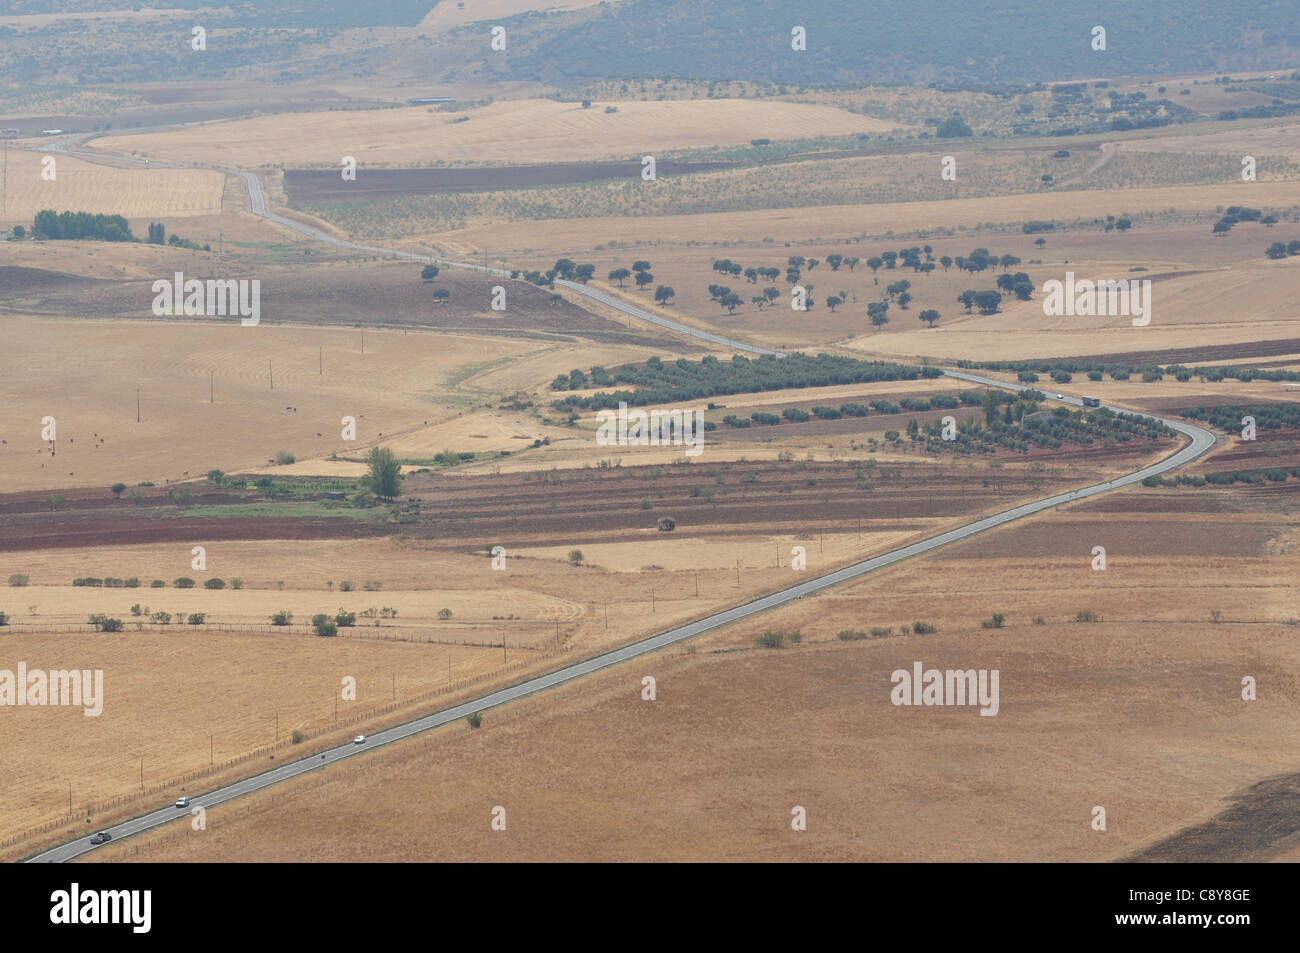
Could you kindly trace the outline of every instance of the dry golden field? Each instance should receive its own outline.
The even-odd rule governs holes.
[[[942,201],[820,207],[813,215],[794,209],[639,218],[635,222],[635,237],[643,244],[697,242],[720,249],[763,241],[818,242],[864,236],[883,236],[886,232],[907,233],[945,228],[974,230],[981,223],[1009,223],[1017,226],[1028,219],[1072,219],[1123,212],[1141,214],[1181,208],[1212,215],[1216,207],[1249,202],[1257,207],[1288,208],[1300,203],[1300,182],[1286,181],[1133,189],[1089,190]],[[626,220],[614,218],[533,222],[471,228],[430,236],[431,240],[455,241],[496,252],[530,250],[552,257],[584,251],[626,233]]]
[[[129,219],[187,218],[221,212],[225,176],[221,172],[192,169],[159,169],[119,168],[85,161],[58,153],[10,150],[8,155],[7,192],[4,198],[6,220],[28,225],[37,211],[49,209],[123,215]],[[52,182],[43,176],[47,157],[54,160]]]
[[[1293,528],[1265,512],[1242,512],[1227,494],[1200,495],[1190,508],[1164,509],[1161,494],[1137,490],[1060,511],[844,587],[530,700],[488,712],[478,733],[459,725],[210,812],[204,833],[178,825],[100,851],[96,860],[1096,860],[1117,860],[1216,814],[1249,785],[1294,765],[1298,654],[1291,624],[1300,609],[1291,583],[1298,567]],[[986,719],[971,708],[909,708],[890,705],[891,673],[920,661],[927,667],[1000,670],[999,712]],[[755,649],[753,638],[764,631],[798,629],[804,643],[778,650]],[[841,643],[839,629],[893,628],[891,637]],[[1269,849],[1245,857],[1231,840],[1206,859],[1269,859]],[[937,635],[898,635],[899,625],[921,619],[937,626]],[[1091,545],[1110,546],[1106,572],[1089,569]],[[1258,701],[1241,700],[1242,677],[1257,679]],[[791,831],[791,809],[807,810],[807,831]],[[657,678],[655,702],[640,698],[645,674]],[[489,829],[496,805],[507,811],[507,831]],[[1005,612],[1004,629],[981,629],[978,620]],[[1280,532],[1293,538],[1287,555],[1269,551]],[[1091,829],[1093,807],[1106,808],[1107,830]],[[1081,609],[1098,613],[1098,624],[1072,621]]]
[[[437,112],[421,106],[378,111],[305,113],[208,124],[167,132],[107,136],[92,143],[95,149],[198,165],[211,164],[216,155],[224,165],[251,169],[269,166],[337,168],[345,155],[355,156],[361,175],[369,167],[430,165],[435,162],[499,162],[516,164],[641,156],[649,152],[744,143],[755,137],[795,138],[880,132],[896,126],[831,107],[769,101],[619,102],[617,113],[606,113],[599,103],[586,110],[580,104],[532,99],[505,101],[465,112]],[[468,116],[470,121],[453,123],[458,116]]]
[[[365,354],[355,329],[261,325],[243,328],[237,321],[145,322],[8,317],[0,334],[0,349],[18,358],[0,386],[11,413],[1,449],[0,489],[67,487],[196,477],[215,467],[231,471],[263,465],[283,449],[302,459],[359,453],[357,449],[455,419],[465,406],[450,380],[460,371],[528,352],[535,344],[508,338],[375,330],[365,333]],[[57,456],[51,459],[39,422],[52,415],[57,424]],[[357,443],[340,440],[340,420],[346,415],[357,418]],[[142,423],[135,420],[136,387],[140,387]]]

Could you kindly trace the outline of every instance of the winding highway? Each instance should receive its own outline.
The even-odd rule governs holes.
[[[1217,438],[1205,428],[1149,414],[1188,438],[1187,443],[1165,459],[1125,476],[1021,505],[799,583],[630,644],[408,722],[375,732],[362,744],[346,744],[278,766],[266,772],[192,797],[189,810],[168,806],[105,828],[114,841],[187,818],[195,807],[207,809],[458,720],[479,712],[560,686],[609,667],[632,660],[709,631],[820,592],[828,588],[1052,508],[1105,493],[1184,466],[1213,448]],[[256,174],[239,172],[248,184],[254,213],[309,236],[338,246],[508,275],[501,270],[349,242],[267,211]],[[641,320],[707,341],[756,353],[777,353],[720,338],[661,318],[578,284],[564,282],[575,291],[601,301]],[[28,857],[25,862],[60,862],[72,860],[94,849],[88,834]],[[959,371],[944,371],[947,376],[972,383],[1016,391],[1021,386]],[[1062,402],[1081,406],[1081,398],[1062,396]],[[1121,408],[1110,408],[1120,413],[1132,413]]]

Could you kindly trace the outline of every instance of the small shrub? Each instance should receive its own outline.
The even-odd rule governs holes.
[[[351,627],[355,626],[357,612],[346,612],[341,607],[334,620],[337,626],[342,627]]]
[[[217,590],[224,589],[226,585],[225,581],[223,579],[214,577],[205,581],[204,587],[210,590]]]
[[[138,588],[140,585],[140,581],[138,577],[129,577],[124,580],[124,586],[128,588]]]
[[[293,454],[285,451],[281,451],[276,454],[276,464],[281,466],[295,463],[295,458]]]
[[[453,614],[449,608],[441,608],[438,613],[438,618],[444,621],[451,618]]]
[[[917,621],[912,624],[912,629],[915,634],[934,634],[937,630],[933,624],[921,621]]]
[[[271,616],[270,620],[272,625],[281,626],[287,626],[291,624],[292,620],[292,613],[287,611],[281,610]]]
[[[353,591],[355,588],[355,583],[350,580],[344,580],[339,583],[339,587],[340,591],[347,592]]]
[[[8,585],[12,587],[26,587],[29,583],[29,575],[18,573],[14,573],[9,576],[8,581]]]
[[[230,585],[232,589],[237,590],[242,589],[243,580],[237,577],[230,580]]]
[[[378,581],[368,581],[363,584],[363,589],[366,591],[380,591],[382,588],[382,583]]]
[[[568,558],[571,564],[576,566],[581,565],[585,557],[581,550],[575,549],[568,552]]]
[[[892,627],[872,627],[869,631],[870,636],[873,638],[880,638],[892,636],[893,632]]]
[[[166,625],[170,624],[172,620],[172,615],[169,613],[161,610],[154,613],[150,618],[151,621],[156,624]]]
[[[841,630],[837,635],[838,639],[843,641],[862,640],[867,638],[867,632],[860,630]]]
[[[148,614],[146,610],[142,608],[141,604],[137,603],[132,605],[130,610],[132,615],[137,617],[146,614]]]
[[[305,740],[306,736],[301,730],[294,730],[291,734],[291,740],[292,744],[299,744]]]
[[[173,587],[180,589],[186,589],[193,588],[196,584],[192,578],[186,577],[179,577],[173,581]]]
[[[482,717],[480,712],[472,712],[465,718],[471,728],[476,729],[480,727],[482,723]]]
[[[206,618],[206,613],[192,613],[187,616],[187,624],[192,625],[200,625],[204,623]]]
[[[325,614],[318,614],[313,617],[312,622],[313,628],[317,636],[326,637],[332,637],[337,635],[338,628],[335,622]]]
[[[990,619],[982,620],[980,624],[981,628],[988,629],[1003,628],[1005,617],[1003,613],[994,613]]]
[[[770,631],[764,633],[756,638],[755,642],[759,647],[770,648],[780,648],[784,647],[785,634],[781,632],[776,632]]]
[[[151,581],[150,586],[152,588],[162,588],[166,586],[165,581],[159,579],[155,579]]]
[[[1091,610],[1079,610],[1075,616],[1075,622],[1098,622],[1099,620],[1097,613]]]

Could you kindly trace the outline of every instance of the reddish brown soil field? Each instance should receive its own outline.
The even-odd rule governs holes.
[[[284,184],[290,205],[299,208],[314,205],[352,204],[431,194],[500,190],[574,184],[619,178],[640,180],[642,167],[639,160],[578,163],[556,163],[516,166],[360,170],[355,181],[344,181],[336,170],[286,170]],[[671,176],[736,167],[742,163],[725,161],[709,162],[678,162],[664,160],[656,164],[656,176]]]
[[[421,328],[530,336],[574,335],[593,340],[646,345],[682,351],[700,348],[640,332],[593,314],[565,300],[551,301],[551,292],[524,281],[484,276],[445,267],[432,283],[420,281],[421,264],[398,265],[343,265],[300,271],[265,272],[255,276],[261,280],[261,323],[345,324]],[[89,280],[63,274],[23,268],[5,270],[17,273],[11,283],[8,274],[0,274],[0,308],[36,315],[74,315],[80,317],[152,317],[152,281]],[[505,285],[507,310],[491,311],[491,287]],[[446,288],[452,296],[441,304],[433,299],[434,288]],[[188,320],[234,320],[220,317]]]

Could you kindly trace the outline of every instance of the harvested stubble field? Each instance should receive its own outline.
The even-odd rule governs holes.
[[[333,729],[334,703],[345,675],[356,678],[357,701],[338,701],[340,722],[393,702],[394,676],[398,701],[439,689],[453,681],[494,672],[502,666],[501,649],[341,638],[329,639],[193,631],[189,626],[162,632],[11,634],[4,636],[4,667],[12,670],[21,659],[30,669],[84,669],[103,670],[104,712],[88,718],[76,707],[29,707],[6,710],[6,770],[0,774],[0,840],[67,813],[69,783],[72,787],[74,811],[140,790],[142,757],[145,786],[149,787],[275,743],[277,711],[280,742],[287,742],[295,729],[314,735]],[[275,752],[277,761],[294,755],[291,744]],[[244,766],[247,774],[268,762]]]
[[[1098,478],[1101,472],[1059,468],[1041,473],[990,471],[986,480],[970,467],[878,466],[865,493],[849,464],[754,464],[573,471],[554,484],[550,473],[410,478],[406,502],[419,508],[398,539],[225,541],[199,536],[166,544],[60,549],[39,548],[7,554],[5,571],[28,574],[30,585],[2,590],[11,621],[5,655],[37,666],[50,646],[75,648],[80,665],[99,664],[92,648],[113,649],[103,660],[115,705],[126,705],[137,720],[152,709],[159,724],[182,716],[150,699],[164,664],[169,685],[199,684],[212,697],[236,659],[276,658],[247,704],[210,712],[206,730],[193,725],[101,769],[97,799],[129,795],[138,780],[136,756],[146,755],[147,785],[202,767],[202,747],[189,734],[225,733],[227,757],[243,756],[262,739],[260,707],[308,720],[326,701],[282,673],[325,667],[340,644],[376,654],[393,648],[402,655],[369,656],[343,673],[371,672],[397,658],[396,671],[445,676],[446,652],[458,667],[481,650],[420,642],[494,642],[505,634],[513,663],[543,666],[558,643],[585,653],[694,618],[788,583],[793,546],[804,546],[810,571],[823,571],[934,531],[956,519],[1011,505],[1017,497]],[[288,609],[299,624],[314,612],[391,607],[399,612],[377,630],[358,627],[337,640],[317,640],[297,627],[281,633],[266,624],[271,612]],[[135,602],[175,614],[205,611],[208,625],[159,627],[129,613]],[[136,724],[126,717],[93,741],[110,761],[131,744]],[[46,787],[20,806],[10,831],[40,823],[51,815]],[[73,576],[138,575],[140,589],[70,587]],[[241,590],[174,589],[170,580],[183,575],[197,579],[243,577]],[[84,634],[86,615],[103,611],[127,623],[122,635]],[[493,573],[486,550],[499,542],[507,546],[509,569]],[[57,522],[98,504],[92,496],[49,514]],[[190,545],[207,544],[207,571],[189,569]],[[52,735],[33,732],[48,747],[65,750],[66,719]],[[727,494],[716,507],[690,490],[697,483]],[[655,516],[675,513],[679,529],[665,534],[654,529]],[[569,550],[581,547],[585,565],[569,565]],[[82,752],[79,740],[66,749],[71,764]],[[133,504],[109,499],[104,502],[129,514]],[[148,588],[151,577],[167,580],[165,589]],[[349,576],[354,589],[343,593],[337,584]],[[639,508],[642,497],[656,500],[649,511]],[[34,501],[23,498],[12,507],[20,512]],[[371,580],[382,583],[376,592],[360,588]],[[79,634],[52,634],[47,626]]]
[[[187,218],[221,211],[225,177],[221,172],[207,170],[120,168],[87,162],[64,154],[11,150],[8,160],[4,221],[29,225],[37,212],[43,209],[67,210],[120,215],[133,219],[151,216],[158,218]],[[42,175],[43,161],[48,155],[54,159],[54,180],[49,180]]]
[[[304,458],[365,453],[363,447],[456,418],[466,403],[453,382],[490,364],[533,352],[539,344],[501,336],[371,330],[365,336],[363,354],[357,329],[266,325],[242,328],[236,319],[145,322],[7,317],[0,332],[0,350],[15,357],[0,389],[11,416],[0,434],[0,490],[42,489],[49,492],[91,485],[175,481],[216,468],[232,471],[264,465],[282,451]],[[57,457],[41,437],[40,420],[48,414],[57,421]],[[341,418],[346,415],[357,418],[357,442],[340,440]],[[141,423],[136,422],[136,387],[140,387]],[[198,431],[205,435],[200,444],[186,438]]]
[[[777,242],[824,242],[838,239],[895,234],[953,235],[964,227],[969,233],[988,223],[1007,223],[1014,227],[1007,233],[1019,235],[1020,224],[1029,220],[1071,220],[1091,216],[1088,210],[1136,214],[1160,214],[1172,209],[1206,216],[1205,234],[1207,238],[1216,207],[1243,203],[1248,196],[1254,207],[1289,208],[1300,203],[1300,181],[1132,189],[1086,190],[939,201],[827,206],[810,216],[788,209],[648,217],[634,220],[635,236],[643,244],[694,242],[713,249],[756,244],[768,237]],[[575,254],[628,232],[628,219],[610,217],[491,225],[450,231],[430,238],[456,242],[497,252],[530,250],[552,257]],[[991,238],[974,243],[987,245]]]
[[[1207,505],[1157,517],[1142,516],[1147,490],[1109,496],[1147,524],[1148,533],[1120,533],[1105,573],[1089,569],[1096,522],[1062,510],[952,550],[940,563],[918,560],[708,636],[560,690],[486,713],[482,730],[453,726],[319,776],[212,811],[207,833],[176,827],[106,848],[96,860],[708,860],[1116,860],[1156,844],[1227,809],[1229,799],[1292,765],[1300,689],[1292,673],[1300,657],[1294,637],[1296,555],[1270,555],[1265,540],[1285,527],[1274,517],[1241,513],[1228,492],[1202,496]],[[919,660],[925,667],[1000,670],[998,716],[981,718],[974,708],[893,707],[890,674]],[[1179,844],[1180,859],[1270,859],[1289,848],[1276,832],[1294,825],[1292,801],[1272,797],[1245,836]],[[754,637],[768,631],[801,631],[804,643],[779,650],[755,648]],[[892,627],[893,636],[841,643],[838,631]],[[937,635],[899,635],[899,625],[921,619],[937,626]],[[498,804],[507,808],[507,832],[490,831],[490,811]],[[657,678],[657,701],[641,700],[641,676]],[[1258,680],[1259,701],[1240,699],[1245,674]],[[791,831],[791,808],[807,809],[808,831]],[[1095,804],[1107,809],[1107,831],[1090,828]],[[1004,629],[979,627],[994,611],[1007,614]],[[1099,623],[1072,622],[1080,610],[1096,612]],[[1171,557],[1161,543],[1193,547]]]
[[[203,166],[219,155],[225,164],[251,169],[277,165],[292,168],[339,168],[338,149],[357,158],[361,178],[366,168],[399,167],[446,162],[572,162],[643,155],[647,141],[661,151],[747,143],[754,138],[805,138],[888,131],[899,126],[834,107],[773,101],[714,100],[679,102],[619,102],[615,113],[605,113],[603,103],[584,110],[579,103],[520,98],[466,111],[435,111],[424,106],[371,111],[306,113],[263,117],[130,136],[110,135],[94,141],[98,149]],[[331,143],[325,153],[319,143]]]

